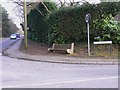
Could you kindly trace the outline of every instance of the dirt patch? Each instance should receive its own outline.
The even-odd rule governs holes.
[[[109,59],[118,58],[118,50],[116,45],[114,46],[113,44],[112,50],[112,54],[109,54],[108,49],[109,48],[104,48],[108,46],[97,46],[96,50],[94,52],[94,49],[92,45],[91,46],[91,57],[88,57],[87,48],[87,44],[75,44],[75,53],[71,55],[69,54],[55,53],[49,53],[48,50],[49,47],[47,45],[43,44],[30,40],[28,40],[28,47],[26,50],[24,47],[24,41],[21,42],[21,44],[20,51],[27,54],[34,55],[44,55],[59,56],[66,56],[73,57],[88,58],[104,58]]]
[[[20,51],[21,51],[28,54],[35,55],[44,55],[48,54],[47,49],[48,51],[48,46],[44,45],[45,44],[40,44],[40,43],[29,40],[28,41],[28,48],[26,50],[24,46],[24,41],[21,42],[21,44]]]
[[[48,46],[44,44],[39,43],[31,40],[28,40],[28,47],[29,48],[25,49],[24,44],[24,39],[21,43],[21,47],[19,49],[21,52],[32,55],[49,55],[53,56],[51,55],[55,56],[53,55],[59,56],[63,55],[61,56],[66,56],[69,54],[55,53],[49,53],[48,50],[49,46]]]

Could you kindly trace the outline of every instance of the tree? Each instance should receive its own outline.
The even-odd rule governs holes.
[[[74,7],[79,6],[87,1],[85,0],[80,0],[76,2],[75,0],[57,0],[57,5],[59,8],[70,7]]]
[[[9,34],[15,33],[17,33],[15,32],[19,30],[18,29],[16,25],[15,25],[11,19],[9,19],[7,11],[6,12],[5,8],[3,8],[0,4],[0,8],[1,10],[0,14],[2,17],[1,21],[2,19],[2,26],[1,24],[2,28],[1,26],[2,30],[2,35],[0,36],[5,37],[7,37],[11,35]]]
[[[43,0],[37,0],[34,2],[29,1],[31,2],[27,2],[27,13],[29,13],[32,9],[36,9],[38,12],[40,14],[44,16],[43,14],[37,7],[39,4],[40,2],[42,4],[48,13],[50,13],[50,11],[46,5],[45,5],[43,1],[45,0],[41,1]],[[24,16],[23,8],[24,4],[23,0],[7,0],[16,4],[15,11],[16,9],[16,15],[20,18],[21,22],[25,21],[23,20]]]
[[[3,8],[1,6],[2,10],[2,37],[4,37],[8,36],[10,32],[9,31],[9,22],[8,24],[9,21],[7,11]]]

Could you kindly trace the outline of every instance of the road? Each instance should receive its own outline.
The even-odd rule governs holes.
[[[11,40],[9,39],[11,38],[6,38],[2,40],[0,40],[0,53],[3,53],[1,52],[9,47],[19,39]]]
[[[10,88],[62,88],[60,87],[67,88],[106,88],[117,88],[118,86],[118,69],[117,65],[84,65],[66,64],[59,64],[51,63],[35,62],[20,60],[7,57],[3,56],[2,59],[2,80],[3,87]]]
[[[25,61],[26,60],[15,59],[0,55],[0,58],[2,58],[0,61],[1,67],[0,68],[2,71],[0,75],[1,75],[2,79],[1,78],[0,80],[2,80],[2,87],[5,88],[118,88],[118,65],[85,65],[67,64],[48,63],[41,62]],[[7,42],[12,42],[14,41],[3,41],[8,43],[9,45],[3,45],[5,47],[9,46],[10,45],[11,44]]]
[[[10,46],[14,43],[19,39],[14,40],[10,40],[10,38],[3,38],[5,39],[0,39],[0,62],[1,60],[0,65],[0,74],[2,77],[2,56],[1,56],[3,51],[10,47]],[[1,76],[0,79],[0,87],[2,86],[2,82],[1,84],[2,80],[1,82],[2,78]]]

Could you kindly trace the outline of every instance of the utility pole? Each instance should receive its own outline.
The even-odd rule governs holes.
[[[27,37],[27,9],[26,0],[24,0],[24,40],[25,44],[25,48],[26,50],[28,46]]]
[[[90,43],[89,30],[89,24],[91,17],[92,16],[88,13],[87,15],[86,13],[85,20],[87,24],[87,28],[88,36],[88,54],[90,57]]]

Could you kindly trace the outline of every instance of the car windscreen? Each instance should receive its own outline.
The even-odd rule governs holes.
[[[11,36],[16,36],[16,34],[12,34]]]

